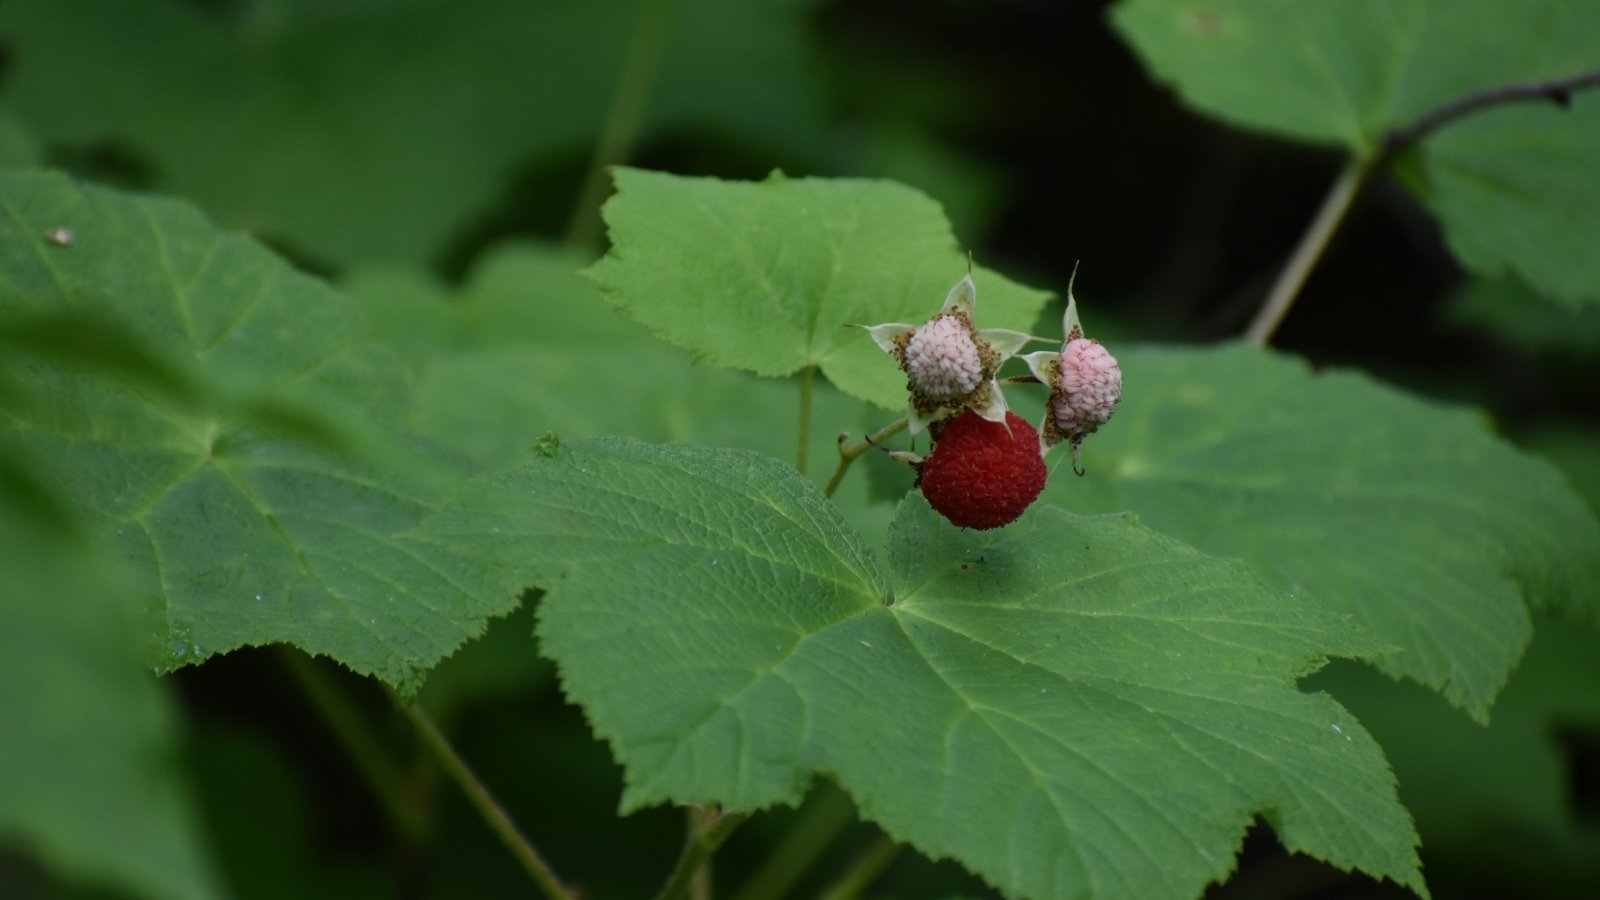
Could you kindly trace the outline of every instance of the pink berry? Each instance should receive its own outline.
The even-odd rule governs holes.
[[[1116,359],[1097,341],[1080,338],[1067,343],[1060,353],[1059,378],[1053,398],[1053,411],[1056,428],[1070,440],[1078,440],[1096,430],[1110,419],[1120,399],[1122,388],[1122,375]]]
[[[983,357],[968,319],[960,314],[940,314],[912,333],[904,348],[903,366],[915,389],[930,400],[951,401],[970,395],[985,378]]]

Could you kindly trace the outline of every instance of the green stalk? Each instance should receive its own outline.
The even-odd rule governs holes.
[[[1353,157],[1334,182],[1317,213],[1246,332],[1247,340],[1258,345],[1265,345],[1275,332],[1302,289],[1309,274],[1324,253],[1331,238],[1343,220],[1360,188],[1372,171],[1373,157]]]
[[[854,820],[854,806],[843,792],[835,788],[825,787],[810,803],[806,804],[778,844],[741,886],[733,900],[765,900],[787,896],[794,886],[833,842]]]
[[[560,883],[553,871],[481,781],[475,775],[420,706],[405,703],[395,696],[395,702],[410,720],[443,769],[460,787],[491,829],[498,835],[542,892],[550,900],[577,900]]]
[[[347,754],[362,780],[377,799],[391,826],[406,846],[417,846],[424,842],[427,830],[425,815],[415,801],[406,777],[369,729],[365,728],[360,710],[309,657],[300,651],[283,647],[279,655],[289,673],[310,701],[311,707]]]
[[[900,852],[901,846],[886,834],[880,834],[877,840],[857,857],[835,882],[818,895],[819,900],[853,900],[858,897],[880,877]]]
[[[627,161],[642,128],[650,91],[668,34],[678,0],[643,0],[633,28],[617,87],[565,234],[565,244],[587,250],[597,246],[600,235],[600,207],[607,189],[607,171],[613,165]]]
[[[839,436],[839,461],[834,472],[824,488],[824,496],[832,496],[850,466],[858,457],[908,426],[907,417],[901,417],[862,441],[847,447],[844,442],[848,437],[847,433]]]
[[[739,825],[748,819],[749,814],[732,814],[712,813],[695,817],[695,826],[691,828],[683,850],[673,870],[657,896],[657,900],[677,900],[688,894],[698,874],[715,851]]]

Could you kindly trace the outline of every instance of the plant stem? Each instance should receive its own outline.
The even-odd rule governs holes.
[[[657,900],[677,900],[689,891],[697,875],[715,851],[737,827],[749,818],[747,813],[728,814],[703,810],[691,816],[692,825],[677,863],[657,896]]]
[[[816,365],[807,365],[802,371],[800,390],[798,440],[796,456],[796,468],[800,474],[805,474],[807,468],[813,389],[816,370]]]
[[[1411,121],[1386,133],[1380,153],[1385,158],[1454,120],[1492,106],[1529,100],[1547,100],[1566,106],[1570,104],[1571,93],[1600,85],[1600,69],[1592,69],[1564,78],[1512,83],[1487,88],[1467,94],[1429,110]]]
[[[827,786],[803,808],[778,844],[741,886],[733,900],[764,900],[786,896],[815,861],[854,819],[854,806],[841,790]]]
[[[882,875],[900,851],[901,845],[885,834],[880,834],[877,840],[857,857],[833,884],[818,895],[819,900],[853,900]]]
[[[600,207],[607,188],[607,170],[614,164],[626,161],[642,127],[650,90],[678,0],[642,0],[634,25],[616,90],[565,234],[565,244],[587,250],[598,244],[600,229]]]
[[[552,870],[488,790],[470,769],[420,706],[403,702],[397,696],[393,699],[411,721],[443,769],[460,787],[493,831],[499,836],[545,896],[551,900],[574,900],[574,896],[562,886]]]
[[[286,647],[280,647],[280,657],[291,675],[310,701],[312,708],[348,755],[365,783],[379,801],[389,822],[404,843],[413,846],[423,844],[427,829],[426,820],[407,785],[406,777],[369,730],[361,725],[362,717],[355,705],[305,653]]]
[[[824,496],[832,496],[850,466],[856,458],[873,448],[876,444],[885,440],[907,427],[909,420],[905,417],[901,417],[862,441],[847,447],[844,442],[849,434],[841,434],[839,438],[839,461],[834,472],[824,488]]]
[[[1246,333],[1247,339],[1256,345],[1264,345],[1278,328],[1303,286],[1311,270],[1320,258],[1351,205],[1362,184],[1371,172],[1375,157],[1353,157],[1334,182],[1317,213],[1274,285],[1265,302],[1252,321]]]

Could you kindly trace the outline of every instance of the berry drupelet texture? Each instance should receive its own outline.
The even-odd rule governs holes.
[[[1015,413],[1006,413],[1006,424],[987,421],[969,408],[941,428],[931,454],[922,464],[919,485],[930,506],[956,526],[983,530],[1003,526],[1015,520],[1038,497],[1049,474],[1041,454],[1038,435],[1034,428]]]

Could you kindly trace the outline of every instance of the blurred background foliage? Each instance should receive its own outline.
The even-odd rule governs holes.
[[[882,176],[914,184],[943,203],[961,239],[984,264],[1059,293],[1081,259],[1077,290],[1097,338],[1203,342],[1239,334],[1343,161],[1340,152],[1239,131],[1189,111],[1146,73],[1095,0],[9,0],[0,6],[0,166],[51,166],[95,182],[180,196],[343,287],[397,347],[419,334],[411,425],[482,465],[522,449],[524,431],[503,421],[535,410],[542,430],[575,436],[613,432],[792,453],[792,385],[694,367],[683,353],[581,312],[541,319],[520,300],[593,310],[591,288],[571,276],[604,248],[598,212],[611,163],[740,179],[768,174]],[[331,665],[269,650],[241,651],[170,677],[186,721],[171,748],[157,734],[170,705],[142,682],[56,680],[37,658],[53,639],[134,671],[102,624],[64,618],[0,637],[0,686],[50,688],[30,707],[23,689],[4,709],[75,710],[78,725],[120,713],[140,738],[107,783],[139,784],[154,771],[183,771],[214,861],[158,860],[237,897],[489,897],[526,895],[525,876],[418,747],[382,690]],[[1600,499],[1600,318],[1541,298],[1516,281],[1470,279],[1452,258],[1433,219],[1399,185],[1381,177],[1364,193],[1274,343],[1322,365],[1356,365],[1421,393],[1482,407],[1506,434],[1562,466],[1593,506]],[[1485,730],[1429,692],[1340,665],[1312,682],[1344,699],[1387,749],[1422,834],[1426,873],[1438,896],[1600,896],[1600,706],[1593,636],[1544,625]],[[674,809],[615,818],[621,775],[529,645],[534,597],[431,675],[422,700],[562,874],[592,898],[648,896],[671,865],[684,825]],[[716,880],[734,896],[762,898],[799,862],[798,895],[818,890],[876,840],[838,791],[821,782],[803,809],[773,811],[737,833],[718,858]],[[1,456],[7,588],[108,596],[98,558],[75,533],[35,553],[18,536],[61,514],[14,456]],[[163,896],[137,863],[111,876],[52,846],[14,845],[0,856],[0,896]],[[1397,891],[1283,853],[1259,826],[1224,897],[1396,895]],[[903,852],[885,860],[878,896],[977,897],[987,890],[956,867]],[[840,502],[874,535],[909,480],[888,466],[852,480]],[[818,400],[813,458],[826,459],[833,433],[868,429],[881,416],[826,390]],[[106,842],[133,847],[124,813],[185,802],[157,793],[102,798]],[[607,352],[682,388],[679,408],[640,403]],[[616,405],[601,408],[562,397],[569,379],[615,379]],[[61,731],[62,748],[99,746],[92,731]],[[165,384],[160,363],[131,358],[134,375]],[[450,400],[464,390],[489,398],[463,414]],[[189,827],[154,812],[147,827]],[[704,415],[709,403],[751,416]],[[38,333],[0,337],[35,347]]]

